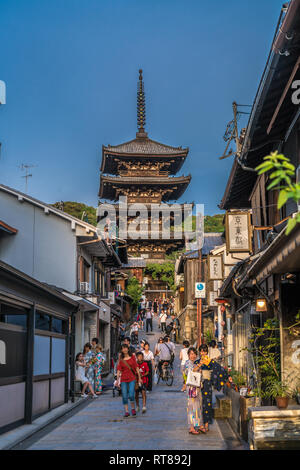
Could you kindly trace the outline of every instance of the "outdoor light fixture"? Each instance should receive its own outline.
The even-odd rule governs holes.
[[[267,311],[267,304],[266,299],[260,298],[258,299],[256,299],[256,311],[259,312],[263,312]]]

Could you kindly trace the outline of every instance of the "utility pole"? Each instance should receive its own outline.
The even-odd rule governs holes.
[[[197,298],[197,314],[198,334],[198,348],[202,343],[202,300],[201,298]],[[199,261],[198,268],[198,282],[202,282],[202,250],[198,248],[198,257]]]

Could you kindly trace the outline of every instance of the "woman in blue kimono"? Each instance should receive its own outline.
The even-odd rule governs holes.
[[[208,357],[208,346],[205,344],[199,347],[200,356],[200,360],[196,361],[197,365],[195,370],[198,368],[202,370],[202,398],[203,420],[206,431],[210,430],[209,429],[209,424],[211,424],[213,419],[212,396],[212,389],[213,385],[219,392],[228,379],[228,375],[225,369],[218,364],[215,360]]]

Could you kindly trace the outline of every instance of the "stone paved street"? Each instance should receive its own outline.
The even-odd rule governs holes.
[[[121,450],[128,449],[145,450],[143,449],[156,450],[164,449],[185,450],[201,449],[206,450],[224,450],[228,448],[228,444],[222,435],[218,422],[215,421],[207,435],[194,436],[188,433],[186,414],[186,394],[179,391],[182,385],[178,358],[181,345],[176,345],[175,378],[172,388],[160,383],[154,386],[152,392],[147,395],[147,413],[143,416],[140,412],[136,418],[123,419],[123,409],[121,398],[117,397],[113,398],[111,390],[107,391],[96,400],[89,400],[89,405],[45,436],[33,444],[28,448],[42,450],[55,450],[62,449],[69,450],[84,449],[88,450],[107,449]],[[148,335],[144,332],[139,333],[140,339],[145,337],[150,341],[151,351],[159,336],[156,319],[154,322],[155,334]],[[231,435],[230,439],[236,449],[240,448],[239,442]]]

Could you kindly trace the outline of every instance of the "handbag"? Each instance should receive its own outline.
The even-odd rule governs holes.
[[[135,391],[139,390],[140,386],[138,381],[138,377],[136,373],[128,363],[122,359],[120,359],[132,372],[134,374],[136,378],[135,387]]]
[[[196,387],[200,388],[201,386],[201,375],[203,375],[199,372],[194,372],[191,370],[190,369],[187,376],[186,385],[187,385],[191,387]]]

